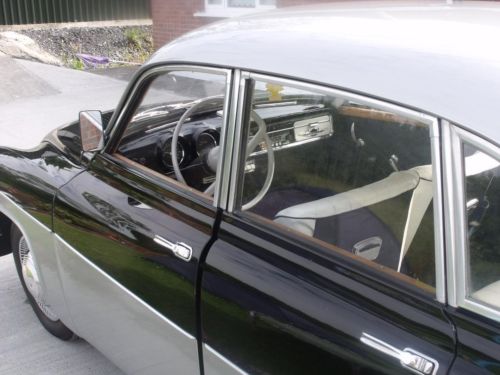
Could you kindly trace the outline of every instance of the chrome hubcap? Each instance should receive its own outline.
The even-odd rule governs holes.
[[[52,311],[44,301],[43,297],[43,293],[38,273],[37,272],[34,257],[28,246],[26,239],[22,237],[19,242],[19,253],[21,264],[23,279],[28,290],[41,310],[50,320],[54,321],[58,320],[57,316]]]

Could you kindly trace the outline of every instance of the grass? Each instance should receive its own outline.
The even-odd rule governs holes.
[[[85,66],[83,62],[78,58],[68,58],[70,59],[67,59],[65,66],[66,65],[71,68],[77,70],[84,70],[85,68]]]

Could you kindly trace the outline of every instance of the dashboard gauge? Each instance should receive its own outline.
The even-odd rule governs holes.
[[[165,142],[162,148],[162,161],[164,165],[168,168],[172,168],[173,167],[172,162],[172,138],[168,138]],[[176,152],[178,164],[181,165],[185,159],[185,150],[181,142],[179,140],[177,143],[177,150]]]
[[[218,142],[218,134],[215,134],[211,132],[206,131],[199,134],[196,140],[196,149],[199,156],[203,154],[205,154],[213,148],[217,146]]]

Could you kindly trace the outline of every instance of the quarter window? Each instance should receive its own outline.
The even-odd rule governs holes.
[[[364,102],[293,84],[288,85],[258,79],[254,84],[252,99],[245,130],[243,146],[245,150],[240,165],[239,209],[241,213],[273,226],[283,233],[291,233],[325,247],[330,251],[347,255],[377,265],[378,269],[407,276],[407,280],[424,288],[435,287],[435,262],[433,206],[433,174],[429,125],[422,120]]]
[[[468,248],[466,260],[468,269],[467,286],[467,297],[500,309],[500,178],[500,162],[474,146],[467,143],[463,143],[464,166],[466,195],[465,205],[466,219],[466,230],[468,242]]]

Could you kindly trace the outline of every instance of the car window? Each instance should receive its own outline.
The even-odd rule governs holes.
[[[468,240],[467,263],[468,268],[467,287],[467,297],[500,309],[500,178],[500,162],[474,146],[465,142],[463,148],[466,198],[464,203],[466,215],[466,231]]]
[[[125,129],[116,153],[148,170],[155,172],[212,196],[214,192],[218,161],[218,150],[222,131],[227,75],[216,72],[177,70],[160,73],[150,79]]]
[[[251,108],[245,128],[244,156],[241,168],[238,202],[239,212],[264,221],[285,233],[291,231],[303,238],[322,244],[333,251],[351,255],[377,264],[377,268],[405,275],[407,280],[430,290],[435,287],[435,262],[433,210],[433,173],[429,125],[415,118],[312,89],[284,85],[258,80],[254,82]]]

